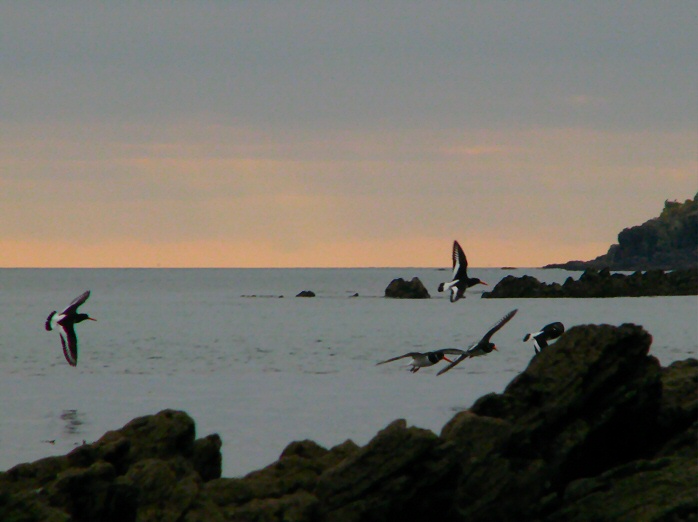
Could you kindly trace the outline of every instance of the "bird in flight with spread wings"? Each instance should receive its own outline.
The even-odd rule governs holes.
[[[448,371],[468,357],[469,358],[485,355],[497,349],[495,344],[490,341],[493,335],[515,316],[518,310],[514,309],[499,320],[478,342],[473,344],[469,349],[465,351],[456,359],[447,366],[438,372],[437,376],[442,374]]]

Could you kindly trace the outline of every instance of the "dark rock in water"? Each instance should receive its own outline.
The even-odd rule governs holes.
[[[681,295],[698,295],[698,269],[679,270],[666,273],[660,270],[649,271],[644,273],[638,272],[628,275],[612,273],[607,269],[587,269],[577,281],[570,277],[561,285],[557,283],[547,284],[527,275],[518,278],[510,275],[502,279],[491,291],[482,293],[482,298],[549,298],[582,297],[586,298],[599,297],[627,297]]]
[[[317,295],[312,291],[308,290],[304,290],[297,294],[296,297],[314,297]]]
[[[556,343],[554,349],[540,352],[501,394],[485,394],[467,411],[457,413],[438,435],[398,420],[391,423],[362,448],[349,441],[328,450],[309,440],[290,443],[275,463],[241,478],[219,478],[220,440],[216,435],[194,441],[193,421],[183,413],[168,411],[138,420],[66,455],[24,464],[0,474],[0,520],[43,521],[135,521],[175,520],[183,522],[238,520],[318,522],[323,521],[389,521],[393,520],[492,521],[531,520],[550,522],[601,520],[653,522],[697,519],[698,433],[698,359],[688,359],[664,368],[649,354],[652,337],[639,326],[626,324],[619,327],[596,325],[571,327]]]
[[[482,298],[498,298],[502,297],[511,298],[536,297],[561,297],[560,292],[560,285],[555,283],[551,285],[548,285],[531,276],[526,275],[519,277],[508,275],[497,283],[491,292],[483,292]]]
[[[385,290],[385,297],[392,298],[421,299],[430,298],[429,292],[418,277],[414,277],[411,281],[408,282],[401,278],[393,279]]]

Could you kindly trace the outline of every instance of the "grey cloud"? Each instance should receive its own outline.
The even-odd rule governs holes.
[[[694,56],[697,40],[695,28],[696,8],[692,3],[614,2],[555,3],[549,2],[430,2],[326,3],[208,2],[131,4],[82,2],[45,3],[19,2],[0,6],[3,49],[8,53],[0,71],[5,87],[1,96],[4,120],[44,119],[138,121],[197,117],[262,128],[272,126],[327,128],[437,127],[536,125],[578,125],[615,128],[694,126],[698,111],[689,94],[698,77]],[[564,103],[568,97],[581,95],[605,100],[603,105],[581,109]]]

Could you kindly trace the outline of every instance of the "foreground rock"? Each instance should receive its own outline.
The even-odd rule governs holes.
[[[98,442],[82,445],[63,457],[51,457],[29,464],[19,465],[0,475],[0,520],[43,521],[101,521],[178,520],[191,511],[206,512],[211,504],[203,494],[205,482],[221,476],[221,439],[216,434],[195,441],[195,423],[186,413],[166,410],[156,415],[135,419],[119,430],[106,433]]]
[[[438,435],[395,420],[362,448],[349,441],[328,450],[311,441],[291,442],[276,463],[241,478],[220,478],[220,442],[215,435],[195,442],[193,423],[184,413],[168,411],[136,421],[66,455],[18,466],[0,476],[0,520],[64,520],[281,521],[513,521],[689,521],[698,518],[696,479],[698,473],[698,361],[690,358],[663,369],[649,351],[652,337],[639,326],[574,326],[549,348],[533,358],[526,370],[513,380],[502,394],[486,394],[468,410],[458,413]]]
[[[588,298],[609,297],[669,296],[676,295],[698,295],[698,269],[679,270],[666,273],[660,270],[644,272],[636,272],[631,275],[613,274],[608,270],[587,269],[578,280],[569,277],[562,285],[555,283],[549,284],[543,283],[531,276],[523,276],[519,278],[510,275],[501,280],[491,291],[483,293],[482,298],[554,298],[577,297]]]
[[[418,277],[415,277],[409,282],[401,278],[393,279],[385,290],[385,297],[392,298],[421,299],[426,299],[430,298],[430,294],[424,285]]]

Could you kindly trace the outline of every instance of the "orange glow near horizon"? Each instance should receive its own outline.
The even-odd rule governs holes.
[[[384,134],[355,132],[307,133],[261,137],[248,129],[184,124],[165,129],[173,135],[158,141],[108,140],[108,127],[84,128],[85,137],[72,141],[61,137],[63,128],[26,128],[2,145],[10,175],[0,177],[4,237],[0,239],[0,267],[449,267],[452,240],[459,239],[472,267],[535,267],[574,260],[589,260],[606,253],[623,227],[636,225],[659,214],[664,199],[695,194],[694,134],[609,133],[576,128],[562,129],[527,128],[498,131],[396,131]],[[661,158],[659,166],[625,152],[653,148]]]
[[[53,242],[23,242],[0,241],[0,268],[264,268],[335,268],[400,267],[450,268],[450,240],[415,239],[404,240],[352,242],[316,245],[310,248],[292,249],[280,249],[268,243],[253,243],[230,244],[213,241],[180,242],[154,245],[133,241],[113,241],[90,245]],[[466,247],[470,266],[483,268],[507,266],[526,267],[538,267],[551,263],[565,262],[574,259],[589,260],[606,252],[608,245],[588,244],[581,253],[578,245],[566,247],[558,245],[549,250],[528,248],[526,242],[491,243],[472,241]]]

